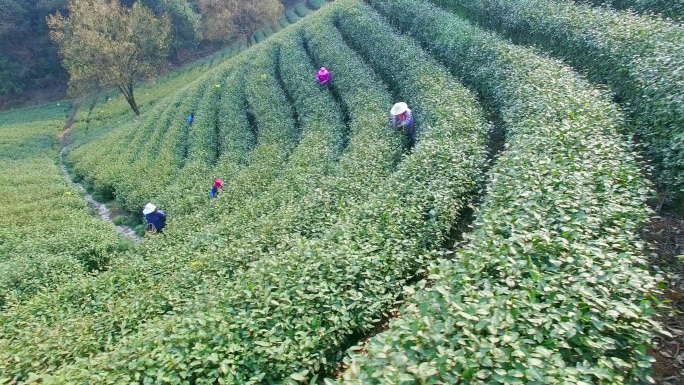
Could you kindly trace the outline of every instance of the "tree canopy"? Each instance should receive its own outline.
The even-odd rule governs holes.
[[[150,9],[136,3],[130,8],[120,5],[119,0],[79,0],[70,2],[68,6],[69,16],[58,13],[47,18],[51,37],[59,46],[59,50],[63,65],[70,74],[69,84],[72,91],[87,91],[97,87],[102,88],[115,87],[120,90],[136,114],[140,113],[133,94],[134,83],[153,74],[168,52],[170,32],[170,23],[168,17],[157,19]]]
[[[283,6],[280,0],[197,0],[198,7],[204,16],[202,25],[205,39],[216,41],[226,41],[231,40],[237,37],[246,37],[251,35],[265,23],[276,19],[280,16],[283,10]]]
[[[66,17],[71,12],[68,7],[69,0],[0,0],[0,103],[6,103],[13,96],[28,90],[65,85],[69,75],[63,66],[56,45],[52,44],[46,19],[52,14],[59,12]],[[168,19],[170,23],[170,34],[167,49],[175,55],[167,59],[179,63],[211,48],[245,37],[282,15],[283,3],[289,3],[293,0],[120,0],[112,2],[131,8],[135,3],[150,10],[159,19]],[[84,0],[82,8],[88,7],[92,2]],[[54,87],[52,91],[57,91],[59,87]]]
[[[27,88],[46,87],[57,83],[64,78],[64,72],[59,64],[59,60],[56,50],[49,42],[45,16],[64,7],[66,0],[44,0],[36,1],[14,0],[0,0],[0,95],[20,93]]]

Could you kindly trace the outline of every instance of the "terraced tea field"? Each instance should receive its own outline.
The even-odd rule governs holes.
[[[163,234],[147,234],[140,245],[121,238],[112,226],[91,216],[80,194],[59,175],[57,138],[69,108],[49,106],[0,114],[0,206],[0,383],[147,383],[228,384],[332,383],[443,384],[470,383],[647,383],[653,380],[647,349],[661,328],[654,318],[659,281],[640,233],[652,213],[646,203],[656,187],[674,201],[684,196],[684,27],[668,19],[560,0],[507,1],[338,0],[327,4],[310,0],[313,11],[296,9],[298,23],[259,34],[256,45],[147,86],[141,98],[142,116],[135,118],[117,97],[89,101],[77,109],[65,160],[72,175],[96,196],[138,219],[143,206],[151,201],[170,216]],[[406,136],[391,127],[389,109],[396,101],[407,101],[416,119],[416,145],[410,149]],[[313,76],[322,65],[332,72],[331,86],[319,87]],[[210,183],[219,176],[227,183],[216,199],[209,200]],[[677,8],[658,9],[657,1],[651,9],[676,17]]]

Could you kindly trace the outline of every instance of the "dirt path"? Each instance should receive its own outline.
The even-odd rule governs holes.
[[[642,232],[642,238],[649,244],[650,248],[655,254],[651,260],[651,264],[658,267],[665,275],[665,282],[667,286],[658,296],[661,301],[667,301],[667,307],[660,310],[655,318],[660,322],[664,329],[669,335],[661,334],[654,336],[654,346],[646,353],[657,360],[653,364],[654,377],[657,384],[672,385],[684,385],[684,260],[680,259],[684,252],[684,218],[672,208],[665,208],[657,207],[658,215],[652,217],[650,222]]]
[[[64,155],[67,151],[67,147],[70,143],[71,128],[74,122],[75,114],[79,105],[75,104],[66,120],[66,124],[60,136],[61,144],[62,148],[59,154],[59,163],[62,173],[67,181],[72,185],[84,192],[84,197],[90,206],[97,210],[98,214],[102,220],[109,222],[113,224],[110,211],[106,205],[95,200],[92,195],[87,192],[84,186],[78,183],[75,183],[69,174],[64,161]],[[142,238],[137,236],[134,230],[125,226],[117,226],[115,225],[117,232],[137,242],[142,242]]]

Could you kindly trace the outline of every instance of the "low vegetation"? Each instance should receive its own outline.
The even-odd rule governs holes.
[[[629,112],[631,129],[646,143],[645,151],[653,162],[655,178],[665,193],[684,204],[684,110],[681,106],[684,102],[684,92],[681,85],[684,80],[684,72],[680,70],[684,63],[684,30],[681,26],[662,19],[616,12],[563,1],[559,2],[546,0],[524,1],[495,1],[484,3],[466,0],[460,1],[436,1],[446,7],[466,13],[470,18],[486,27],[500,32],[521,44],[533,44],[543,47],[588,74],[592,80],[609,85],[615,93],[618,101]]]
[[[489,174],[490,182],[467,245],[450,260],[431,266],[428,285],[421,281],[414,296],[388,330],[373,338],[360,353],[353,354],[342,383],[365,383],[374,379],[387,383],[488,383],[580,383],[645,383],[650,362],[644,348],[655,325],[648,317],[654,313],[646,299],[656,281],[640,267],[643,244],[635,241],[649,213],[644,202],[649,191],[636,162],[628,153],[629,144],[617,133],[622,123],[618,109],[602,94],[561,64],[536,55],[531,50],[515,47],[445,12],[415,0],[370,1],[402,29],[419,39],[466,82],[477,88],[499,113],[508,135],[506,147]]]
[[[143,205],[151,201],[170,216],[163,234],[147,234],[139,245],[122,240],[111,225],[94,218],[77,189],[60,175],[57,137],[72,106],[68,103],[0,114],[0,320],[0,383],[229,383],[252,384],[338,383],[437,384],[470,383],[647,383],[653,378],[648,350],[661,326],[653,320],[660,277],[649,271],[640,231],[652,213],[645,204],[654,191],[647,179],[653,166],[658,184],[672,198],[680,192],[680,155],[679,25],[662,18],[563,1],[500,1],[358,0],[310,1],[290,4],[278,23],[255,27],[252,47],[243,50],[249,40],[136,90],[140,116],[129,109],[125,98],[110,91],[81,100],[69,115],[63,162],[72,176],[98,198],[121,210],[117,223],[139,223]],[[410,148],[405,134],[390,125],[389,109],[398,101],[408,102],[416,121],[416,145]],[[320,87],[314,76],[322,65],[331,71],[330,85]],[[215,177],[227,182],[214,200],[208,194]],[[176,11],[169,18],[203,22]]]

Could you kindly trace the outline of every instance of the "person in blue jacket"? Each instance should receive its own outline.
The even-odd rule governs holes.
[[[157,208],[154,204],[149,203],[144,206],[143,213],[148,224],[148,228],[153,227],[157,232],[161,232],[165,226],[166,219],[167,217],[165,213]]]
[[[189,125],[192,125],[194,120],[194,113],[190,113],[190,115],[189,115],[187,120]]]

